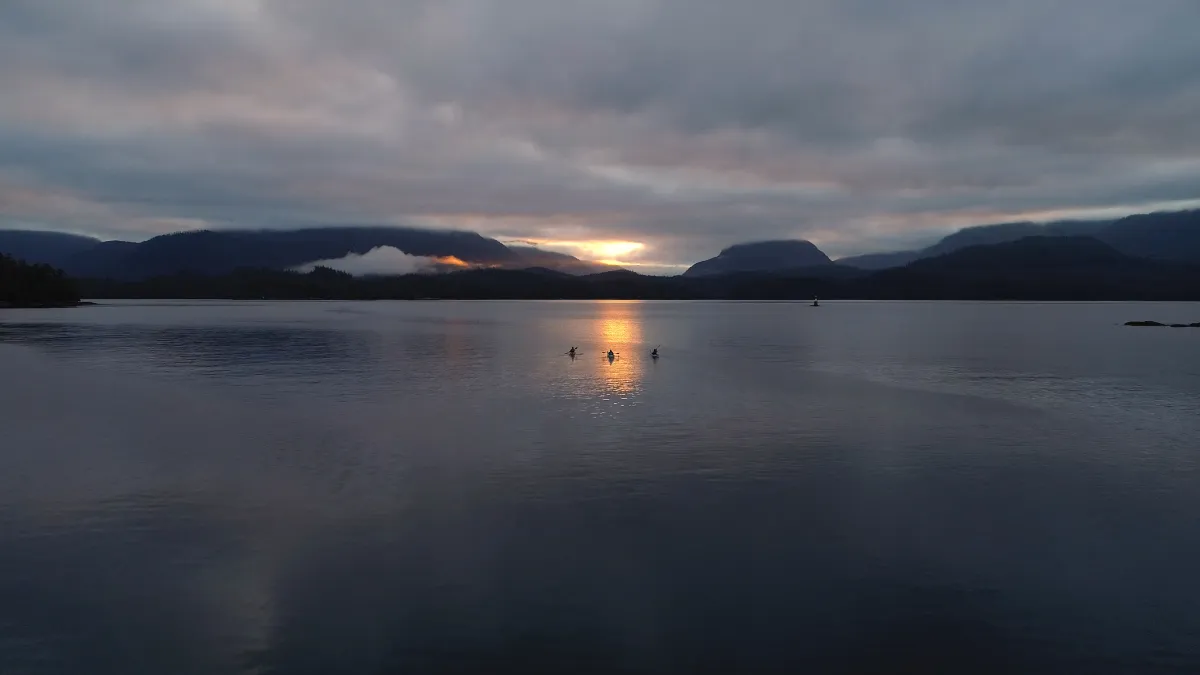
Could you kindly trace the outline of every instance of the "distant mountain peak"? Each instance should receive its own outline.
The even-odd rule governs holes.
[[[814,252],[824,255],[817,246],[806,240],[793,239],[791,240],[770,240],[754,241],[735,244],[727,247],[721,251],[718,257],[734,255],[762,254],[766,255],[775,254],[797,253],[804,254]]]
[[[683,276],[709,276],[739,272],[773,272],[810,267],[818,267],[832,264],[831,259],[812,243],[806,240],[769,240],[736,244],[723,249],[717,257],[696,263],[685,272]]]

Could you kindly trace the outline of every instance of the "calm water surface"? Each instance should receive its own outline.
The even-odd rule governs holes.
[[[1198,321],[1200,305],[872,303],[596,303],[124,303],[68,310],[0,310],[0,673],[440,673],[444,672],[1197,673],[1200,663],[1200,331],[1123,328],[1125,320]]]

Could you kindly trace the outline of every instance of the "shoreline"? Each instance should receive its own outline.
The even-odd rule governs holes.
[[[79,301],[70,303],[49,303],[27,304],[19,304],[0,302],[0,309],[53,309],[68,308],[88,306],[95,306],[99,303],[88,301]]]
[[[718,295],[650,295],[628,294],[586,296],[578,295],[484,295],[464,294],[457,296],[390,297],[386,296],[261,296],[257,297],[212,295],[200,296],[134,295],[97,297],[98,301],[169,301],[290,302],[334,301],[361,302],[515,301],[705,301],[730,302],[793,302],[811,305],[813,296],[779,296],[751,294],[733,297]],[[1157,303],[1161,304],[1200,303],[1200,298],[1126,297],[1094,298],[1061,297],[935,297],[917,295],[909,297],[857,297],[821,296],[820,303],[833,302],[981,302],[1004,303],[1067,303],[1071,304],[1092,303]],[[94,305],[98,303],[83,301],[79,305]]]

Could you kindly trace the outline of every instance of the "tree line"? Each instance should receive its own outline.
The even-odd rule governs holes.
[[[36,307],[73,305],[79,302],[80,296],[75,282],[68,278],[61,270],[45,264],[29,264],[0,252],[0,306],[15,307]]]

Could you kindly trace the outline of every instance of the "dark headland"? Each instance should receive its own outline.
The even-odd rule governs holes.
[[[0,253],[0,308],[49,307],[67,307],[81,304],[80,297],[76,284],[58,269],[46,264],[29,264]]]

